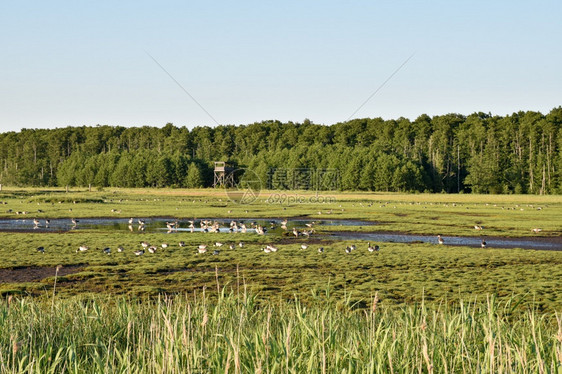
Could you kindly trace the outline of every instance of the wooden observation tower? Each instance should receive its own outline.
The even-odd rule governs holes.
[[[214,188],[219,187],[234,187],[234,172],[233,174],[234,168],[227,166],[226,162],[222,161],[215,161],[214,176],[214,181],[213,186]]]

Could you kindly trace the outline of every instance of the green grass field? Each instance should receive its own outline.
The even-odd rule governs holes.
[[[562,365],[561,294],[562,251],[540,251],[516,249],[486,249],[417,243],[381,243],[381,252],[369,253],[365,241],[330,241],[317,238],[272,237],[248,233],[164,233],[92,230],[58,233],[0,232],[0,293],[4,301],[0,309],[0,371],[55,372],[116,372],[132,366],[132,372],[205,372],[228,368],[235,372],[292,372],[317,371],[378,372],[401,371],[448,372],[560,372]],[[325,193],[329,202],[318,203],[315,195],[299,191],[286,194],[304,200],[278,202],[274,192],[264,192],[254,204],[240,205],[229,201],[223,190],[107,190],[95,192],[4,188],[0,194],[1,218],[111,217],[244,218],[301,217],[310,221],[342,218],[375,221],[373,226],[317,226],[317,230],[382,231],[473,236],[524,237],[560,237],[562,217],[562,196]],[[154,244],[169,243],[169,247],[154,254],[134,255],[142,240]],[[243,240],[244,248],[224,249],[216,256],[211,254],[214,241],[236,244]],[[267,254],[260,250],[265,244],[275,244],[280,251]],[[198,255],[196,247],[206,243],[211,251]],[[290,347],[284,346],[288,328],[293,329]],[[343,248],[354,243],[358,249],[347,255]],[[376,294],[378,309],[374,317],[371,305]],[[90,251],[76,253],[79,245],[89,245]],[[25,324],[33,322],[33,332],[26,335]],[[104,247],[112,247],[110,256],[101,252]],[[482,231],[475,230],[474,225],[484,226]],[[96,323],[87,326],[88,317]],[[35,251],[43,245],[45,253]],[[530,231],[541,227],[540,234]],[[299,249],[303,242],[310,248]],[[118,245],[126,249],[118,254]]]

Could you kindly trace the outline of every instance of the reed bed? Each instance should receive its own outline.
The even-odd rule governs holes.
[[[314,295],[313,301],[305,305],[298,300],[282,301],[262,300],[243,291],[239,293],[214,289],[212,299],[203,290],[189,295],[151,299],[113,298],[106,296],[49,300],[33,298],[9,298],[0,302],[0,373],[278,373],[333,372],[358,373],[560,373],[562,369],[562,315],[556,312],[544,313],[530,307],[522,309],[515,299],[498,302],[492,295],[484,301],[462,301],[453,304],[421,303],[395,307],[382,306],[375,295],[367,308],[357,308],[349,294],[337,300],[327,294]]]

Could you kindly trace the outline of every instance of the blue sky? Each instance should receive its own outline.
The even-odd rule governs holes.
[[[5,1],[0,4],[0,131],[85,125],[162,126],[168,122],[190,127],[216,124],[146,53],[153,56],[220,124],[242,124],[271,119],[299,121],[308,118],[317,123],[330,124],[345,120],[414,52],[414,57],[353,117],[415,118],[421,114],[470,113],[480,111],[503,115],[520,110],[547,111],[562,104],[562,23],[559,19],[562,9],[561,1],[356,1],[350,4],[338,1],[211,1],[66,1]]]

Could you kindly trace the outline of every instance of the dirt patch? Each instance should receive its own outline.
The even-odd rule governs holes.
[[[11,269],[0,269],[0,283],[12,283],[33,282],[41,280],[45,278],[55,276],[56,271],[56,267],[39,267],[33,266],[31,267],[23,267]],[[82,265],[72,265],[70,266],[65,266],[60,268],[58,272],[58,276],[63,276],[81,271],[85,267]]]

